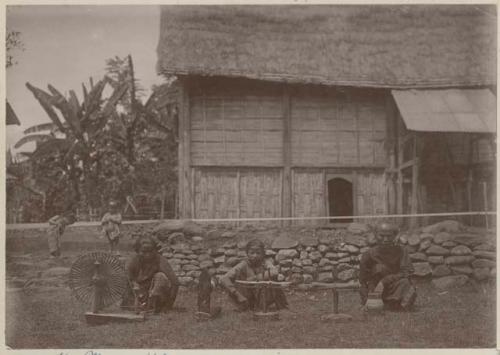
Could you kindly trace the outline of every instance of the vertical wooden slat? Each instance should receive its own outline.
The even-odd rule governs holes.
[[[223,162],[226,163],[227,159],[227,154],[228,154],[227,150],[226,133],[226,127],[225,108],[225,104],[224,99],[221,100],[222,110],[222,135],[224,151],[223,156]]]
[[[207,129],[206,110],[207,110],[206,103],[206,96],[204,92],[203,95],[202,105],[203,115],[203,145],[204,143],[203,160],[206,165],[207,163],[207,154],[208,150],[207,145],[207,137],[206,133]]]
[[[326,169],[323,169],[323,188],[324,202],[325,216],[330,216],[329,205],[329,204],[328,183],[326,171]],[[328,222],[330,221],[325,219],[325,224],[330,223]]]
[[[190,167],[189,169],[190,171],[190,197],[191,195],[190,202],[191,218],[196,218],[195,203],[195,174],[194,170],[196,169]]]
[[[294,169],[291,169],[290,174],[290,179],[292,188],[291,191],[291,217],[295,217],[296,216],[295,205],[295,201],[296,189],[297,189],[295,181],[295,173]]]
[[[401,117],[398,117],[396,121],[396,132],[398,132],[396,136],[397,140],[396,145],[398,148],[396,152],[397,166],[397,213],[402,215],[403,211],[403,177],[402,170],[398,168],[403,164],[403,145],[400,141],[401,139],[399,127],[401,121]]]
[[[182,88],[182,121],[184,122],[183,127],[183,158],[182,156],[183,164],[183,172],[184,188],[183,217],[191,218],[191,200],[192,200],[190,184],[191,185],[190,153],[191,139],[190,110],[189,109],[189,82],[187,79],[183,79]]]
[[[291,133],[291,109],[290,111],[291,100],[290,93],[286,86],[284,86],[283,93],[283,171],[282,194],[282,199],[280,200],[283,205],[282,210],[282,217],[288,217],[292,216],[292,198],[293,200],[292,191],[293,187],[291,179],[291,164],[292,160]],[[289,225],[287,221],[284,225]]]
[[[184,178],[185,162],[184,156],[185,152],[185,133],[184,135],[185,127],[185,107],[184,103],[185,95],[185,81],[180,81],[179,90],[179,108],[178,137],[178,207],[177,205],[178,213],[178,217],[184,218],[185,190],[185,182]]]
[[[361,164],[360,151],[360,137],[359,116],[359,106],[357,103],[355,106],[355,113],[354,111],[355,119],[356,139],[356,154],[357,164]],[[375,163],[375,154],[374,152],[374,157],[372,163]],[[373,129],[372,131],[372,136],[373,134]],[[372,150],[375,151],[375,149]]]
[[[413,141],[413,155],[412,178],[412,195],[411,214],[418,214],[418,200],[419,168],[419,159],[417,155],[418,151],[418,139],[416,134],[414,134]],[[418,225],[416,216],[410,219],[410,228],[414,228]]]
[[[238,219],[241,218],[241,176],[240,169],[238,169],[237,172],[236,185],[237,189],[236,193],[237,193],[236,201],[237,207],[237,217]],[[238,222],[235,224],[238,226],[241,224]]]
[[[279,212],[279,216],[284,217],[284,205],[283,200],[284,202],[283,192],[284,186],[283,182],[284,176],[284,169],[281,169],[279,173],[279,191],[278,189],[279,197],[279,204],[278,208]],[[282,226],[286,225],[285,221],[282,221],[281,223],[281,227]]]
[[[359,187],[358,178],[358,174],[355,170],[352,173],[352,180],[353,200],[353,215],[357,215],[359,214],[358,207],[358,191]],[[357,221],[353,217],[353,222]]]
[[[486,213],[489,209],[488,204],[488,193],[487,182],[485,181],[483,182],[481,182],[482,188],[483,198],[483,202],[484,210]],[[485,214],[485,223],[486,229],[489,229],[489,224],[488,215]]]

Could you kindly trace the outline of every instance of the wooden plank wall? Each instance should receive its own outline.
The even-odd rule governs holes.
[[[356,180],[357,185],[355,193],[356,194],[357,214],[360,215],[380,215],[388,213],[387,194],[386,187],[387,185],[386,178],[382,171],[378,172],[357,172],[356,176]]]
[[[194,195],[195,203],[194,214],[195,218],[238,218],[238,186],[237,171],[217,170],[206,170],[194,169]]]
[[[298,169],[294,169],[292,172],[292,217],[326,216],[327,214],[325,200],[329,197],[325,195],[325,175],[322,169],[310,169],[306,170]],[[297,224],[301,224],[312,225],[325,223],[325,221],[306,221],[294,223]]]
[[[248,170],[240,170],[239,194],[240,218],[278,217],[281,216],[281,178],[279,170],[272,170],[258,170],[254,171]]]
[[[195,218],[227,218],[295,216],[327,216],[328,199],[325,175],[330,168],[346,168],[351,173],[368,168],[383,168],[388,166],[388,157],[384,148],[384,141],[386,137],[386,91],[348,89],[342,90],[309,86],[282,85],[248,80],[212,79],[194,79],[190,81],[188,107],[182,111],[189,114],[189,135],[182,136],[190,142],[179,155],[189,154],[185,168],[181,167],[181,175],[193,175],[184,185],[191,185],[185,189],[180,198],[187,199],[192,193],[193,197],[190,202],[185,201],[181,210],[190,212]],[[356,213],[378,213],[379,209],[374,200],[386,202],[386,192],[382,185],[383,172],[378,175],[361,175],[354,184],[357,189],[353,198],[355,206],[360,206]],[[290,210],[282,204],[290,200]]]
[[[209,89],[202,87],[193,93],[190,99],[191,117],[191,161],[194,166],[280,166],[283,162],[283,111],[281,90],[270,91],[268,87],[262,84],[256,85],[248,85],[247,90],[237,88],[233,91],[229,86],[220,85]]]
[[[386,115],[385,99],[383,92],[363,91],[347,91],[343,92],[334,90],[310,91],[297,90],[291,98],[291,111],[292,129],[291,133],[292,157],[292,165],[297,166],[384,166],[388,163],[383,143],[386,136]]]
[[[254,170],[242,169],[195,168],[194,186],[195,206],[195,218],[244,218],[277,217],[281,216],[281,175],[279,169],[260,169]]]

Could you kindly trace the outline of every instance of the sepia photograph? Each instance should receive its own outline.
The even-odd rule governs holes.
[[[5,4],[5,259],[5,350],[53,349],[266,349],[276,351],[290,349],[497,349],[497,159],[497,4],[487,4],[319,4],[305,2],[276,4],[53,5]]]

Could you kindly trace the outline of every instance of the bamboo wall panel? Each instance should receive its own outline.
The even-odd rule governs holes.
[[[238,214],[238,187],[237,174],[235,171],[217,170],[205,170],[195,169],[194,197],[195,201],[194,211],[195,213],[195,218],[237,218]]]
[[[254,170],[244,169],[195,168],[194,194],[195,202],[194,209],[196,218],[246,218],[277,217],[281,216],[281,175],[279,169],[260,169]]]
[[[241,218],[277,217],[281,216],[281,175],[279,170],[268,171],[261,169],[252,171],[240,169],[239,194],[239,209]]]
[[[309,217],[326,216],[325,203],[325,187],[324,174],[322,170],[292,170],[292,216],[297,217]],[[318,224],[325,223],[324,221],[299,221],[298,224]]]
[[[357,172],[356,176],[357,180],[357,186],[354,192],[356,194],[357,208],[356,214],[361,215],[378,215],[387,214],[387,187],[385,175],[381,172],[380,173],[374,172]]]
[[[213,165],[220,166],[281,166],[283,162],[283,111],[281,95],[272,96],[268,93],[262,96],[245,94],[240,94],[212,91],[208,90],[205,94],[191,96],[191,162],[193,166]]]
[[[379,94],[362,95],[357,93],[342,93],[333,91],[316,95],[310,92],[296,92],[291,98],[291,126],[292,166],[315,166],[319,167],[330,166],[385,166],[387,162],[386,153],[384,149],[384,142],[386,134],[386,123],[385,100],[383,95]]]

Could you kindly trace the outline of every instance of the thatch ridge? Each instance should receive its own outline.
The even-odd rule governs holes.
[[[263,80],[334,85],[385,87],[436,87],[493,85],[496,81],[496,8],[492,6],[466,5],[308,5],[226,6],[166,6],[162,8],[157,71],[166,74],[243,77]]]

